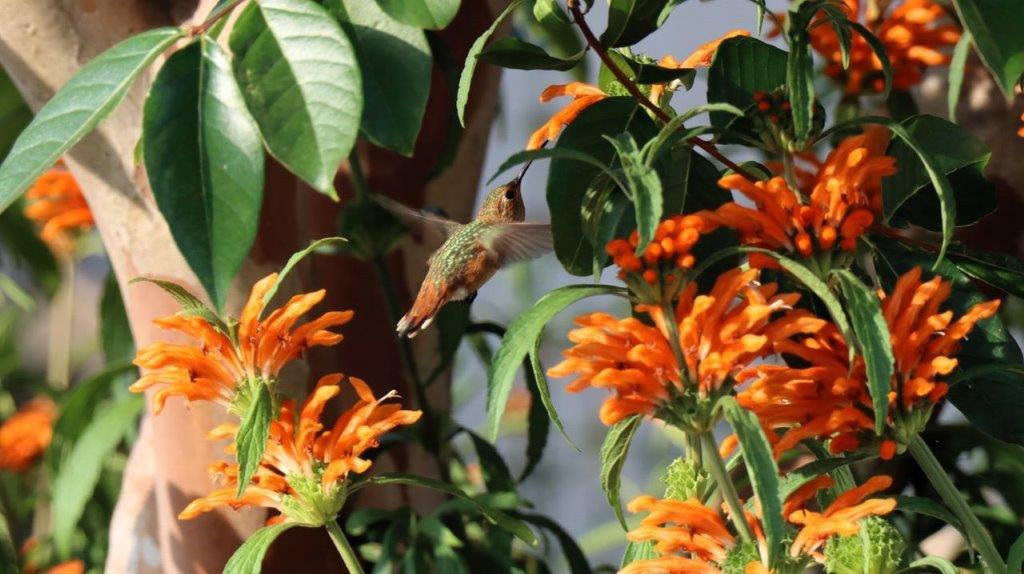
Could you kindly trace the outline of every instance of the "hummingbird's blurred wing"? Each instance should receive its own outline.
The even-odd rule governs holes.
[[[443,243],[461,224],[437,215],[413,209],[387,197],[379,194],[370,194],[371,198],[380,205],[395,215],[415,233],[422,242],[436,247]]]
[[[553,249],[553,243],[550,224],[544,223],[505,223],[491,225],[481,236],[479,241],[486,250],[498,257],[503,264],[527,260],[542,256]]]

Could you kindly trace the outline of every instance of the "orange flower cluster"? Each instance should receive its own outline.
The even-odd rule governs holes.
[[[863,435],[872,433],[874,424],[863,359],[857,356],[852,367],[848,366],[848,347],[836,328],[829,323],[806,338],[776,342],[775,351],[799,358],[809,366],[799,368],[776,365],[757,365],[741,373],[739,379],[753,381],[737,397],[740,404],[755,413],[765,428],[784,431],[782,436],[767,432],[777,457],[807,438],[830,440],[829,448],[835,454],[859,448]],[[956,353],[960,343],[978,322],[994,315],[999,305],[998,299],[977,304],[954,322],[952,311],[938,311],[950,294],[951,285],[937,277],[922,283],[920,268],[915,268],[899,278],[891,295],[883,297],[881,306],[891,334],[895,363],[895,371],[889,396],[891,425],[896,439],[918,432],[928,420],[935,404],[945,396],[949,385],[938,378],[950,373],[957,364]],[[896,442],[887,438],[880,446],[882,457],[888,459],[895,454]]]
[[[640,496],[629,503],[630,512],[647,512],[639,526],[628,533],[628,538],[635,542],[653,541],[658,557],[634,562],[620,570],[619,574],[663,573],[670,574],[719,574],[731,553],[739,548],[737,536],[731,532],[721,514],[694,498],[686,500],[656,499],[650,496]],[[888,514],[896,507],[896,500],[891,498],[881,499],[867,497],[890,487],[891,479],[887,476],[873,477],[860,486],[849,490],[838,497],[822,511],[813,511],[806,507],[820,489],[832,487],[832,481],[826,474],[810,481],[794,492],[785,500],[784,513],[787,520],[799,528],[789,548],[788,555],[799,562],[809,559],[824,562],[818,551],[829,537],[851,535],[858,531],[858,521],[866,517]],[[744,566],[747,573],[768,573],[765,563],[767,546],[759,516],[747,511],[745,518],[755,536],[760,560],[753,559]]]
[[[890,139],[888,129],[871,125],[864,133],[847,138],[818,166],[814,174],[802,173],[800,180],[807,182],[808,189],[800,191],[810,199],[805,204],[800,193],[791,189],[782,177],[775,177],[763,182],[751,182],[737,174],[726,175],[718,183],[723,189],[739,191],[756,205],[752,208],[736,202],[726,203],[713,212],[701,212],[702,216],[712,225],[721,225],[735,229],[744,244],[767,249],[789,252],[808,258],[817,252],[828,252],[837,247],[844,251],[853,251],[861,234],[873,224],[881,209],[881,180],[895,172],[895,161],[884,154]],[[769,258],[752,253],[750,264],[761,267],[775,265]]]
[[[420,411],[401,410],[400,405],[383,403],[396,396],[393,392],[377,399],[363,380],[333,373],[320,379],[315,390],[297,411],[295,401],[282,402],[279,417],[270,424],[270,434],[261,464],[241,496],[236,498],[239,470],[238,465],[222,462],[211,466],[211,473],[224,478],[225,486],[189,504],[178,516],[182,519],[190,519],[225,505],[235,508],[257,506],[275,509],[281,514],[271,522],[291,522],[312,526],[320,526],[334,519],[348,495],[344,485],[349,473],[363,473],[372,465],[371,461],[361,458],[367,450],[378,446],[380,437],[394,428],[416,422],[422,416]],[[339,417],[333,426],[325,430],[321,416],[327,402],[341,393],[340,381],[348,380],[358,396],[357,402]],[[226,423],[210,432],[210,439],[236,438],[238,426]]]
[[[25,209],[25,215],[40,227],[40,236],[57,256],[70,256],[74,247],[74,237],[76,233],[90,229],[94,224],[93,216],[75,179],[62,165],[58,165],[41,176],[26,193],[27,205]]]
[[[851,21],[860,21],[879,38],[892,65],[894,90],[906,91],[918,84],[927,68],[948,64],[951,57],[941,50],[958,43],[961,33],[955,25],[938,23],[945,17],[945,8],[932,0],[905,0],[888,14],[868,12],[862,21],[860,0],[845,0],[844,10]],[[869,91],[880,92],[884,89],[883,67],[866,40],[856,33],[851,39],[849,68],[844,70],[839,40],[831,25],[824,23],[810,27],[811,44],[826,60],[825,74],[842,82],[847,94],[861,94]]]
[[[25,472],[42,455],[51,442],[53,433],[53,424],[57,416],[57,409],[53,402],[45,398],[40,398],[27,403],[17,412],[0,425],[0,470],[12,472]]]
[[[707,226],[704,218],[698,215],[675,215],[661,221],[655,232],[654,238],[644,249],[640,257],[635,255],[639,242],[639,234],[634,230],[627,240],[622,238],[612,240],[606,247],[606,251],[620,271],[619,278],[626,279],[628,275],[639,275],[646,283],[654,284],[661,275],[665,277],[666,282],[671,282],[677,277],[673,272],[691,268],[695,262],[695,258],[690,252]]]
[[[343,336],[326,329],[343,325],[352,319],[353,311],[332,311],[293,329],[297,321],[325,297],[324,290],[295,296],[282,307],[273,311],[264,319],[259,319],[265,306],[264,297],[277,282],[277,274],[272,274],[255,283],[240,318],[235,338],[201,316],[179,314],[154,321],[158,326],[183,333],[196,341],[198,345],[183,345],[158,342],[141,349],[134,360],[135,364],[149,372],[132,385],[131,391],[142,392],[154,387],[160,388],[153,397],[155,414],[159,412],[171,396],[183,396],[187,401],[200,400],[213,401],[229,409],[233,408],[239,384],[248,381],[271,382],[286,363],[300,356],[308,349],[315,346],[332,346],[341,342]]]
[[[819,328],[825,321],[801,314],[786,313],[775,319],[773,315],[790,309],[800,297],[796,294],[777,294],[777,284],[757,285],[758,270],[733,270],[721,274],[708,295],[697,295],[697,285],[692,283],[681,293],[671,324],[660,307],[638,305],[635,311],[648,315],[655,326],[646,325],[636,318],[617,319],[605,313],[584,315],[576,320],[578,327],[568,334],[575,346],[564,351],[564,360],[547,371],[551,377],[578,377],[567,387],[570,392],[578,392],[590,387],[606,388],[615,392],[600,409],[601,422],[610,425],[632,414],[650,414],[678,399],[702,400],[715,395],[731,386],[730,379],[752,361],[768,354],[774,341]],[[684,364],[676,360],[676,346]]]

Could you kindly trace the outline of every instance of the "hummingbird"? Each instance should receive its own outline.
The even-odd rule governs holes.
[[[549,223],[524,222],[525,208],[521,192],[521,181],[524,171],[516,179],[492,189],[487,195],[479,212],[471,222],[463,224],[429,213],[417,211],[379,195],[375,199],[407,223],[421,228],[424,241],[430,241],[429,235],[442,245],[427,259],[428,270],[412,306],[396,325],[398,336],[412,338],[428,326],[446,303],[474,298],[481,287],[504,265],[541,256],[552,249],[552,238]]]

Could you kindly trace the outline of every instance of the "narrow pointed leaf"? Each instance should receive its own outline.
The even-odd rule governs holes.
[[[249,4],[239,17],[230,38],[235,74],[249,108],[259,125],[268,151],[291,171],[322,193],[336,199],[333,181],[336,172],[353,147],[361,120],[363,107],[362,79],[352,46],[337,22],[326,10],[311,0],[263,0]]]
[[[236,438],[237,458],[239,467],[237,497],[241,497],[244,492],[261,461],[269,433],[269,425],[274,416],[273,409],[273,400],[266,385],[262,382],[252,382],[254,394],[247,410],[243,415]]]
[[[284,522],[264,527],[251,534],[235,552],[224,567],[223,574],[256,574],[260,572],[265,554],[275,539],[286,530],[297,524]]]
[[[1018,0],[954,0],[953,4],[967,32],[971,34],[975,47],[985,65],[992,73],[998,85],[1008,100],[1013,97],[1015,84],[1019,81],[1024,70],[1024,20],[1020,12],[1021,6]]]
[[[0,211],[4,210],[67,151],[89,133],[121,103],[137,76],[183,34],[176,28],[159,28],[128,38],[91,61],[72,77],[36,115],[31,124],[23,131],[0,168]]]
[[[268,305],[276,294],[283,281],[290,273],[298,263],[311,254],[346,242],[346,239],[341,237],[329,237],[319,239],[312,241],[307,247],[292,254],[286,263],[278,273],[277,282],[264,294],[263,301],[264,306]]]
[[[144,108],[143,127],[144,161],[155,200],[171,231],[177,245],[218,309],[222,308],[231,282],[245,259],[255,239],[263,196],[264,174],[264,155],[258,127],[246,109],[242,95],[231,73],[228,56],[213,39],[204,38],[180,50],[170,57],[155,80]]]
[[[446,27],[452,20],[458,11],[460,4],[460,0],[376,0],[381,9],[397,21],[420,28],[440,30]],[[362,2],[369,2],[374,0],[358,0]]]
[[[621,473],[627,457],[632,440],[639,428],[643,418],[638,415],[633,415],[616,423],[610,428],[601,448],[601,462],[600,481],[602,489],[619,522],[624,530],[628,529],[623,512],[620,498],[621,482]]]
[[[475,40],[467,54],[459,80],[456,98],[456,109],[460,123],[465,127],[465,112],[475,71],[478,61],[478,57],[494,33],[505,19],[516,10],[523,0],[514,0],[501,12],[490,26]]]

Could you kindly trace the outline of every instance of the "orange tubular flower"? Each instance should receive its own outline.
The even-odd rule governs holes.
[[[543,104],[559,96],[570,96],[574,99],[564,108],[551,117],[547,122],[532,134],[527,144],[526,150],[540,149],[546,142],[556,139],[563,129],[575,120],[584,109],[607,97],[606,93],[597,87],[581,82],[572,82],[567,84],[558,84],[547,87],[540,96],[540,100]]]
[[[746,572],[753,574],[770,572],[762,561],[767,554],[767,543],[764,537],[760,517],[748,511],[745,518],[756,538],[756,546],[744,550],[720,513],[694,498],[688,500],[658,499],[648,496],[640,496],[629,503],[629,512],[648,512],[638,527],[626,534],[632,542],[652,541],[659,557],[635,562],[620,570],[620,574],[662,573],[677,574],[719,574],[727,561],[745,566]],[[863,484],[842,494],[821,513],[805,508],[818,491],[833,486],[832,479],[825,474],[810,481],[787,497],[782,511],[791,523],[802,526],[789,549],[793,571],[805,571],[800,565],[811,559],[821,562],[823,557],[815,552],[830,536],[855,534],[859,529],[857,521],[868,516],[888,514],[897,506],[894,499],[867,499],[870,495],[890,487],[891,479],[887,476],[873,477]]]
[[[888,14],[868,14],[862,21],[881,41],[892,65],[894,90],[906,91],[919,83],[928,68],[948,64],[951,57],[941,50],[958,43],[961,31],[953,24],[942,25],[937,23],[946,15],[943,7],[932,0],[906,0]],[[844,83],[844,89],[849,94],[860,94],[868,91],[881,92],[884,88],[883,66],[867,42],[859,34],[854,34],[851,40],[849,69],[843,69],[839,38],[830,24],[811,25],[810,34],[812,46],[826,59],[826,74]],[[845,0],[845,11],[851,20],[860,20],[861,8],[859,0]]]
[[[742,29],[735,29],[716,39],[703,44],[681,62],[671,55],[666,55],[658,61],[658,65],[662,67],[679,69],[686,68],[700,68],[710,66],[721,43],[730,38],[741,36],[750,36],[750,32]],[[667,87],[665,84],[656,84],[651,87],[649,99],[657,105],[660,101],[661,97]]]
[[[701,215],[674,215],[660,222],[655,232],[653,240],[647,244],[639,257],[636,253],[640,235],[634,230],[628,239],[619,238],[610,241],[606,247],[606,252],[619,269],[618,277],[627,282],[639,296],[648,295],[650,291],[645,285],[661,286],[660,294],[651,294],[650,299],[654,301],[668,300],[675,296],[682,279],[682,272],[693,267],[695,259],[691,251],[704,231],[710,226]]]
[[[79,560],[72,560],[54,566],[46,570],[44,574],[83,574],[85,571],[85,565],[83,561]]]
[[[735,228],[745,244],[768,249],[787,251],[809,258],[816,252],[828,252],[837,246],[844,251],[853,251],[860,235],[873,224],[881,209],[881,180],[896,171],[894,159],[884,155],[890,139],[888,129],[873,125],[862,134],[846,138],[818,168],[811,189],[801,191],[810,198],[808,203],[803,202],[799,194],[790,188],[782,177],[774,177],[767,181],[754,183],[737,174],[731,174],[718,181],[723,189],[738,191],[756,204],[754,209],[735,202],[726,203],[714,212],[701,212],[710,223]],[[751,262],[757,266],[772,266],[765,257],[751,257]]]
[[[563,352],[565,359],[547,372],[552,377],[578,376],[568,387],[569,392],[578,392],[589,387],[608,388],[616,393],[603,404],[600,414],[601,421],[610,425],[632,414],[654,414],[658,409],[666,420],[678,424],[707,425],[707,420],[681,421],[671,403],[678,400],[704,403],[731,387],[730,378],[751,361],[767,355],[773,341],[818,328],[825,322],[803,314],[786,314],[773,320],[772,315],[790,309],[800,296],[796,294],[776,294],[777,285],[757,285],[758,271],[734,269],[720,275],[709,295],[697,295],[695,282],[688,285],[680,296],[671,328],[660,306],[637,305],[636,311],[651,316],[654,326],[647,325],[635,318],[617,319],[605,313],[588,314],[577,319],[578,328],[568,334],[575,346]],[[678,346],[685,364],[678,365],[671,341],[673,331],[678,333]]]
[[[57,415],[57,408],[50,399],[40,398],[26,404],[0,426],[0,470],[14,472],[23,472],[29,469],[50,444],[53,432],[52,428]]]
[[[88,230],[94,225],[93,216],[75,179],[62,165],[58,165],[41,176],[26,193],[27,204],[24,215],[40,226],[40,237],[58,256],[70,256],[74,246],[73,240],[75,233]]]
[[[231,336],[216,325],[197,315],[176,315],[156,320],[157,326],[181,332],[195,340],[199,345],[182,345],[159,342],[145,347],[137,353],[134,364],[149,371],[130,387],[133,392],[142,392],[154,387],[160,387],[153,399],[154,413],[159,413],[168,398],[177,395],[189,400],[204,400],[216,402],[235,412],[244,412],[244,405],[236,404],[242,384],[272,383],[283,366],[313,346],[332,346],[341,342],[343,336],[326,329],[346,324],[353,316],[353,311],[332,311],[293,329],[298,319],[323,299],[325,290],[295,296],[282,307],[273,311],[264,319],[259,319],[265,306],[264,297],[277,281],[277,274],[271,274],[255,284],[241,314],[236,337]]]
[[[371,461],[360,457],[367,451],[378,446],[380,437],[398,426],[411,425],[421,417],[421,411],[401,410],[400,404],[382,404],[398,396],[393,392],[376,399],[370,388],[361,379],[334,374],[323,377],[297,412],[294,400],[283,401],[278,418],[270,423],[269,438],[260,466],[240,498],[236,498],[239,469],[237,464],[217,463],[211,467],[211,473],[223,478],[226,486],[192,502],[179,515],[179,519],[190,519],[225,505],[236,509],[248,506],[258,506],[276,509],[281,514],[271,521],[320,526],[335,518],[347,496],[346,482],[349,473],[363,473],[371,467]],[[338,418],[334,426],[326,430],[320,418],[327,402],[341,393],[340,381],[347,379],[358,396],[358,401]],[[234,438],[238,431],[237,425],[226,424],[214,429],[209,435],[211,439]]]

